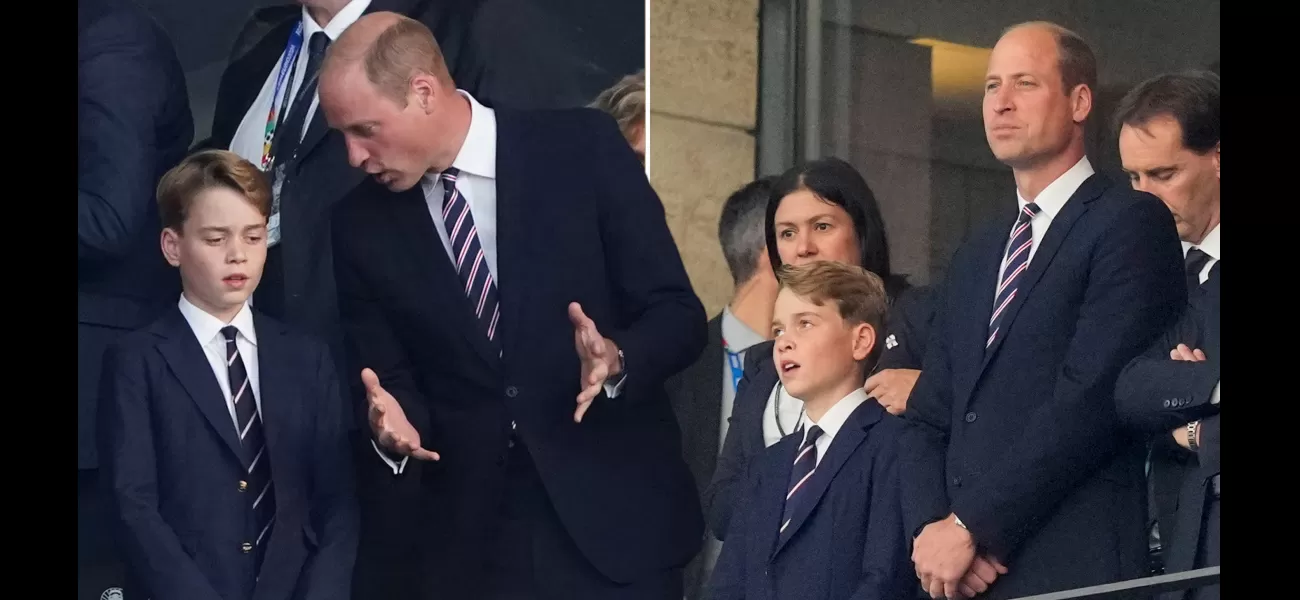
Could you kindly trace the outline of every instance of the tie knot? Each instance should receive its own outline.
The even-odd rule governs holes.
[[[1022,209],[1019,219],[1021,221],[1031,221],[1042,209],[1035,203],[1032,202],[1025,205]]]
[[[309,53],[313,55],[320,55],[324,53],[330,42],[328,35],[322,31],[318,31],[310,37],[308,44]]]
[[[233,326],[226,326],[221,329],[221,332],[227,342],[234,342],[236,339],[238,333],[238,329]]]
[[[803,445],[803,447],[807,447],[815,443],[815,442],[824,432],[818,425],[812,425],[807,431]]]
[[[1189,272],[1194,272],[1198,274],[1204,266],[1212,258],[1205,252],[1197,247],[1191,247],[1188,251],[1185,257],[1185,263]]]
[[[459,170],[454,167],[449,167],[441,173],[440,176],[441,179],[455,183],[455,182],[459,175]]]

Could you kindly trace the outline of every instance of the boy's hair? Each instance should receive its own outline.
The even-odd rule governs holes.
[[[232,152],[224,150],[204,150],[188,157],[164,174],[157,187],[157,199],[162,226],[180,233],[193,201],[204,191],[217,187],[226,188],[240,194],[264,216],[269,218],[272,202],[272,193],[265,175],[251,163]]]
[[[831,300],[835,303],[842,318],[851,325],[867,323],[879,334],[882,330],[889,306],[883,282],[879,276],[857,266],[831,261],[816,261],[805,265],[783,264],[777,271],[777,277],[781,287],[820,306]],[[870,359],[878,355],[880,344],[879,339],[871,354]]]
[[[601,92],[590,105],[611,115],[617,122],[625,138],[630,138],[637,128],[644,128],[646,99],[645,86],[645,73],[644,69],[625,76],[609,88]]]

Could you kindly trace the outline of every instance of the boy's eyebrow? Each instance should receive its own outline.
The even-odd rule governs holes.
[[[211,226],[205,226],[200,228],[200,233],[224,233],[229,231],[229,227]]]

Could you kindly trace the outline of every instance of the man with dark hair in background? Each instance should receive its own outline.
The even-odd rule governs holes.
[[[124,574],[110,535],[98,474],[95,429],[101,367],[105,348],[120,335],[149,323],[173,302],[180,288],[179,279],[164,260],[158,246],[160,226],[153,192],[160,176],[183,158],[194,132],[184,75],[170,40],[144,10],[128,0],[80,0],[78,5],[78,332],[78,410],[77,439],[78,461],[78,598],[96,599],[109,588],[121,587]]]
[[[1115,116],[1122,162],[1133,188],[1158,195],[1174,215],[1183,247],[1190,306],[1182,321],[1128,368],[1118,381],[1116,393],[1119,409],[1126,423],[1152,436],[1149,479],[1165,570],[1171,572],[1219,564],[1219,469],[1218,464],[1219,398],[1218,277],[1221,254],[1220,229],[1220,76],[1206,70],[1160,75],[1138,85],[1122,99]],[[1197,592],[1196,598],[1219,598],[1217,585]]]
[[[708,322],[708,340],[703,353],[690,367],[669,379],[665,386],[682,431],[683,454],[702,496],[713,476],[720,448],[725,437],[738,383],[743,374],[744,354],[749,347],[769,339],[774,304],[778,285],[766,251],[764,228],[765,209],[775,176],[768,176],[752,181],[731,194],[724,203],[718,225],[718,236],[734,285],[733,297],[722,312]],[[721,542],[706,530],[703,548],[684,572],[686,598],[699,598],[718,558]]]

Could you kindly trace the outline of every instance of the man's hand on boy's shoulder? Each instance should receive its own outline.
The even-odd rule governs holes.
[[[921,371],[913,369],[885,369],[873,375],[867,379],[863,387],[868,396],[873,398],[891,414],[896,416],[905,412],[910,394],[916,383]]]
[[[419,433],[410,422],[397,400],[380,385],[378,377],[372,369],[362,369],[361,378],[366,389],[370,426],[378,442],[385,450],[404,456],[409,456],[422,460],[440,460],[439,453],[422,448]]]

